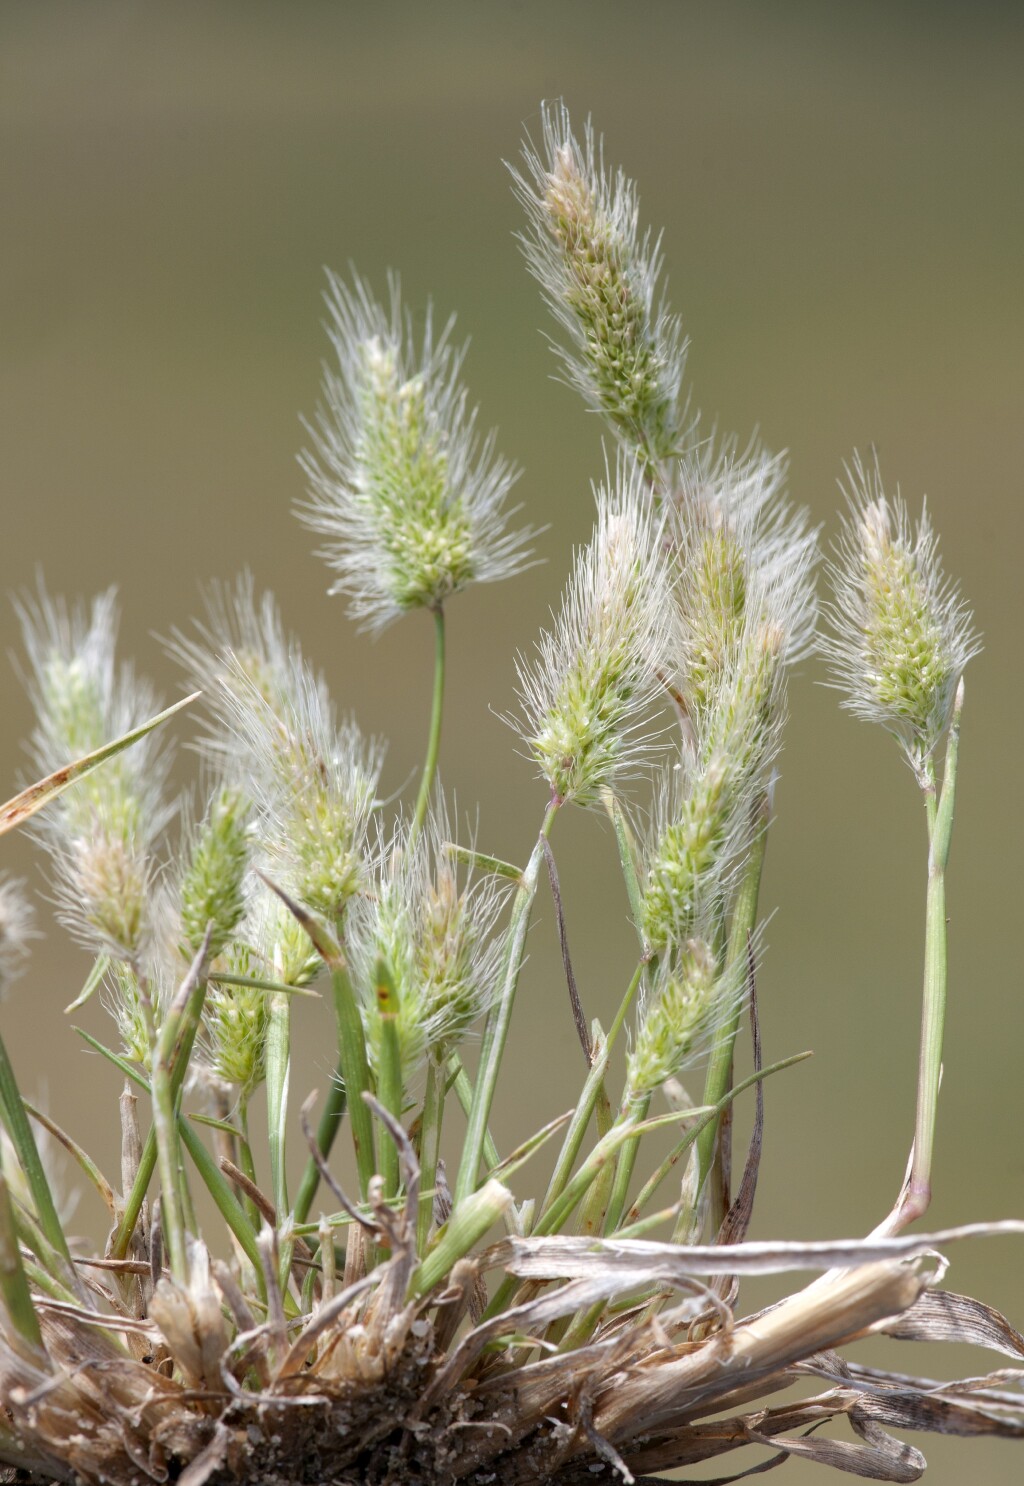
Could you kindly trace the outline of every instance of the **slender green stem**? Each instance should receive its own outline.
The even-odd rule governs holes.
[[[43,1231],[50,1245],[66,1263],[70,1272],[74,1273],[70,1253],[32,1130],[3,1040],[0,1036],[0,1114],[28,1183]]]
[[[561,1231],[578,1203],[612,1160],[624,1142],[652,1130],[679,1123],[683,1118],[692,1118],[696,1122],[684,1138],[684,1144],[692,1144],[708,1121],[713,1121],[730,1102],[752,1084],[807,1057],[810,1053],[801,1053],[753,1074],[729,1091],[716,1108],[698,1106],[681,1115],[675,1111],[640,1122],[627,1111],[621,1112],[608,1133],[602,1136],[569,1182],[560,1197],[538,1221],[533,1230],[538,1236]],[[521,1282],[510,1275],[496,1290],[483,1314],[482,1320],[489,1320],[506,1308],[511,1296]]]
[[[111,1256],[118,1259],[125,1258],[139,1219],[156,1163],[157,1153],[155,1130],[151,1126],[144,1143],[132,1189],[127,1195],[121,1220],[114,1240],[111,1246]]]
[[[196,1215],[186,1168],[184,1161],[178,1161],[179,1190],[181,1207],[187,1232],[198,1235],[200,1231]],[[176,1106],[176,1115],[179,1125],[182,1118],[180,1110],[181,1102],[180,1094]]]
[[[924,978],[915,1133],[910,1182],[896,1217],[900,1229],[924,1214],[931,1201],[931,1179],[942,1055],[947,985],[947,929],[945,899],[945,881],[954,817],[960,721],[964,684],[960,681],[949,731],[940,797],[936,803],[934,773],[931,765],[924,785],[929,828],[928,885],[927,889]]]
[[[605,1232],[613,1232],[618,1225],[625,1207],[630,1183],[639,1149],[640,1137],[635,1135],[626,1140],[616,1158],[615,1175],[605,1221]],[[638,1098],[629,1110],[630,1124],[639,1123],[647,1117],[652,1096],[647,1093]]]
[[[264,1287],[263,1274],[255,1233],[249,1223],[244,1210],[195,1129],[187,1119],[179,1117],[178,1130],[181,1140],[222,1216],[252,1265],[261,1294]]]
[[[498,1181],[490,1179],[463,1202],[456,1205],[448,1221],[440,1231],[431,1250],[420,1264],[411,1281],[410,1292],[416,1295],[426,1294],[448,1274],[454,1264],[468,1252],[513,1203],[511,1193]]]
[[[153,1116],[162,1199],[161,1222],[172,1274],[179,1284],[186,1285],[188,1274],[184,1218],[180,1196],[177,1143],[177,1113],[169,1066],[159,1047],[153,1061],[151,1084]]]
[[[445,672],[445,625],[443,608],[439,606],[434,610],[435,636],[435,661],[432,710],[426,757],[413,821],[411,834],[414,838],[423,826],[438,765],[443,711]]]
[[[390,968],[385,959],[379,955],[375,967],[376,1010],[381,1023],[378,1075],[378,1092],[382,1105],[400,1122],[402,1114],[403,1092],[400,1045],[397,1026],[399,1007],[398,994]],[[384,1131],[381,1142],[380,1169],[384,1184],[384,1196],[395,1197],[399,1189],[399,1159],[397,1147],[389,1135]]]
[[[286,1169],[286,1136],[290,1065],[291,997],[275,992],[270,998],[266,1045],[266,1083],[269,1153],[272,1193],[278,1221],[282,1222],[289,1209]]]
[[[765,795],[759,803],[755,818],[755,832],[733,910],[729,931],[724,971],[724,984],[731,988],[746,963],[749,936],[756,925],[758,902],[770,816],[770,801]],[[717,1105],[726,1094],[732,1074],[733,1056],[742,1010],[742,1001],[738,997],[735,1010],[716,1030],[705,1080],[704,1103]],[[715,1157],[718,1126],[717,1118],[705,1126],[698,1141],[699,1180],[698,1189],[703,1188]],[[716,1213],[712,1220],[716,1229],[724,1214]]]
[[[188,1279],[188,1262],[185,1235],[185,1221],[178,1170],[178,1100],[187,1064],[186,1048],[191,1049],[199,1026],[206,992],[206,972],[212,928],[210,924],[184,980],[167,1008],[158,1032],[155,1028],[154,1009],[147,996],[144,1004],[151,1031],[153,1050],[151,1081],[153,1120],[162,1193],[162,1224],[172,1273],[178,1284],[185,1285]]]
[[[692,1139],[688,1134],[672,1149],[641,1189],[625,1216],[631,1225],[639,1220],[643,1211],[653,1196],[658,1187],[692,1144]],[[624,1230],[618,1229],[620,1235]]]
[[[132,1189],[127,1196],[121,1221],[111,1248],[111,1256],[120,1259],[125,1258],[157,1163],[157,1146],[155,1125],[147,1133]],[[206,987],[204,980],[195,990],[186,1009],[181,1036],[175,1051],[171,1077],[171,1091],[175,1097],[184,1080],[195,1037],[198,1031]]]
[[[20,1252],[13,1209],[5,1176],[0,1167],[0,1298],[3,1302],[13,1327],[32,1348],[42,1350],[42,1338]]]
[[[253,1266],[261,1296],[264,1291],[263,1271],[254,1231],[231,1187],[189,1120],[177,1113],[177,1132],[221,1214]],[[129,1062],[102,1044],[88,1033],[77,1029],[85,1041],[120,1069],[128,1079],[148,1094],[152,1096],[152,1084]]]
[[[621,867],[636,931],[643,952],[644,948],[642,927],[642,895],[637,868],[637,856],[635,842],[622,805],[610,789],[602,791],[602,799],[614,829]]]
[[[474,1087],[457,1051],[453,1051],[449,1056],[447,1064],[449,1079],[449,1086],[453,1087],[464,1114],[468,1118],[473,1105],[474,1095]],[[492,1170],[500,1165],[501,1159],[489,1127],[485,1127],[483,1146],[483,1156],[488,1170]]]
[[[558,1200],[565,1188],[576,1160],[592,1115],[604,1086],[604,1078],[609,1064],[610,1042],[599,1033],[594,1039],[592,1048],[593,1062],[563,1141],[541,1208],[541,1216]]]
[[[598,1234],[602,1231],[606,1213],[609,1209],[614,1180],[613,1170],[609,1165],[592,1185],[585,1199],[579,1222],[579,1231],[586,1235]],[[602,1138],[609,1133],[614,1122],[609,1098],[602,1082],[595,1107],[595,1120],[598,1136]]]
[[[483,1036],[479,1068],[455,1191],[455,1204],[462,1202],[476,1189],[486,1129],[499,1074],[525,949],[525,944],[543,851],[543,843],[549,835],[558,807],[558,802],[552,802],[545,815],[540,835],[522,877],[513,903],[502,963],[499,999],[487,1019]]]
[[[372,1092],[363,1025],[347,966],[343,963],[335,963],[331,970],[339,1044],[339,1062],[345,1087],[348,1092],[348,1109],[359,1178],[360,1194],[364,1201],[376,1167],[372,1115],[362,1096],[365,1090]]]
[[[248,1094],[243,1093],[239,1101],[239,1122],[241,1129],[241,1138],[239,1142],[239,1167],[255,1187],[258,1183],[249,1134],[248,1107]],[[247,1195],[242,1199],[245,1212],[255,1232],[259,1230],[259,1216],[254,1201]]]
[[[317,1145],[325,1159],[329,1154],[346,1109],[347,1097],[340,1068],[337,1075],[330,1083],[324,1108],[317,1128]],[[305,1223],[319,1184],[319,1169],[311,1156],[304,1170],[292,1209],[294,1219],[297,1224]]]
[[[605,1227],[608,1232],[619,1222],[627,1198],[629,1186],[639,1149],[639,1137],[630,1137],[616,1157],[614,1182],[608,1203]],[[657,956],[648,961],[641,960],[613,1023],[609,1037],[609,1044],[613,1042],[621,1027],[625,1015],[635,996],[644,973],[653,976],[658,962]],[[649,1094],[637,1107],[637,1119],[642,1120],[649,1109],[650,1099]]]
[[[624,1142],[629,1139],[638,1121],[634,1110],[621,1112],[611,1130],[601,1137],[579,1169],[571,1178],[560,1196],[540,1218],[534,1228],[534,1234],[543,1235],[561,1231],[567,1219],[590,1186],[614,1157]]]
[[[533,1230],[537,1236],[560,1232],[577,1205],[614,1159],[623,1142],[639,1131],[629,1111],[620,1113],[612,1127],[600,1138],[578,1170],[569,1180],[560,1196],[538,1220]],[[498,1287],[485,1310],[482,1319],[487,1320],[498,1314],[505,1308],[520,1282],[511,1274]],[[679,1118],[673,1113],[647,1123],[647,1129],[674,1122]]]
[[[444,1107],[445,1069],[437,1064],[432,1057],[428,1057],[425,1092],[421,1123],[420,1157],[421,1177],[421,1190],[417,1220],[417,1251],[421,1256],[425,1254],[430,1234],[433,1210],[433,1189],[435,1185]]]

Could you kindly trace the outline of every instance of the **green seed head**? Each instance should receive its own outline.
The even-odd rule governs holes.
[[[248,865],[248,804],[239,790],[223,786],[213,796],[205,819],[194,840],[180,889],[182,948],[189,959],[200,949],[208,926],[212,924],[210,958],[219,954],[234,932],[245,911],[243,881]]]
[[[75,782],[33,824],[53,863],[62,917],[91,948],[137,958],[149,934],[155,844],[171,813],[162,795],[170,760],[166,740],[158,729]],[[33,764],[42,777],[140,725],[160,709],[154,694],[128,667],[115,665],[117,618],[113,589],[95,599],[89,610],[53,599],[41,587],[38,596],[24,599],[19,608],[30,665],[37,722],[32,741]]]
[[[714,954],[703,940],[695,939],[687,942],[674,967],[662,975],[658,988],[646,1007],[633,1049],[628,1060],[627,1083],[629,1093],[634,1099],[653,1092],[669,1079],[680,1075],[700,1048],[714,1013],[719,985],[718,967]]]
[[[523,147],[524,173],[513,171],[514,187],[527,213],[529,228],[522,240],[527,261],[570,344],[560,352],[569,376],[593,409],[601,413],[626,447],[651,471],[680,451],[684,435],[679,395],[685,360],[685,346],[677,320],[659,302],[660,255],[648,232],[639,231],[636,187],[620,172],[614,175],[604,168],[601,145],[587,124],[582,145],[575,138],[564,106],[544,109],[542,148]]]
[[[673,817],[659,834],[649,862],[643,893],[641,925],[645,942],[651,949],[660,952],[689,938],[700,915],[720,889],[720,873],[730,825],[727,769],[717,760],[693,779],[690,791],[678,804]]]
[[[385,961],[397,1000],[396,1025],[404,1075],[408,1079],[427,1054],[441,1061],[487,1008],[494,993],[500,940],[493,932],[502,897],[490,878],[477,883],[459,883],[448,851],[448,823],[442,801],[435,800],[423,831],[412,837],[403,826],[386,856],[386,873],[374,894],[354,904],[348,922],[348,940],[360,984],[372,990],[376,962]],[[364,1019],[373,1062],[377,1061],[381,1029],[375,996],[364,994]]]
[[[269,1021],[269,994],[263,989],[218,983],[215,978],[209,985],[204,1005],[205,1051],[207,1061],[219,1078],[238,1087],[246,1097],[265,1079],[266,1038]],[[239,976],[267,978],[268,970],[261,957],[246,945],[235,945],[224,957],[222,969]]]
[[[860,716],[882,723],[897,737],[916,773],[923,778],[934,749],[950,719],[956,687],[966,665],[981,646],[969,613],[954,584],[943,574],[935,537],[925,510],[914,533],[900,497],[886,497],[877,464],[869,468],[856,458],[848,472],[850,510],[830,573],[835,598],[830,613],[833,630],[827,644],[835,683],[845,694],[845,705]]]
[[[617,778],[628,774],[645,751],[644,720],[652,705],[660,698],[663,677],[671,662],[674,636],[668,580],[640,472],[620,461],[615,496],[602,489],[598,494],[598,526],[590,545],[579,555],[555,630],[541,637],[538,660],[529,668],[520,663],[520,693],[526,715],[523,737],[556,799],[590,805]]]
[[[116,960],[111,965],[103,999],[117,1026],[125,1057],[140,1064],[148,1072],[152,1066],[152,1047],[147,1016],[143,1004],[138,977],[132,967],[122,960]]]
[[[435,341],[429,308],[422,343],[416,346],[410,318],[401,310],[397,280],[392,280],[390,309],[380,306],[357,277],[350,286],[331,274],[327,301],[338,366],[324,378],[323,402],[313,430],[314,450],[301,459],[310,481],[309,498],[299,515],[326,539],[321,554],[338,575],[332,591],[349,595],[351,613],[371,629],[380,629],[413,608],[436,608],[470,583],[508,577],[524,565],[529,532],[508,532],[504,502],[517,473],[494,453],[493,435],[480,443],[459,374],[464,353],[451,345],[452,321]]]

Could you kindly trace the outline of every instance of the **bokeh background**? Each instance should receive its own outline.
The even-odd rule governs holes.
[[[957,825],[950,874],[951,998],[933,1223],[1024,1214],[1020,1068],[1024,1037],[1020,964],[1022,355],[1024,13],[1019,6],[857,3],[570,3],[6,4],[0,6],[0,439],[3,475],[0,591],[18,591],[42,568],[51,591],[85,595],[118,583],[124,648],[170,697],[181,683],[156,638],[198,611],[200,581],[250,567],[364,727],[390,739],[386,779],[396,791],[412,777],[424,744],[432,652],[429,621],[407,620],[374,643],[352,630],[290,508],[302,492],[299,412],[313,412],[326,340],[321,327],[322,266],[355,264],[382,290],[387,266],[400,270],[408,303],[453,312],[472,341],[466,377],[504,451],[525,469],[518,492],[546,562],[512,583],[466,594],[450,606],[450,692],[442,770],[488,851],[526,857],[545,801],[498,715],[512,704],[516,650],[529,650],[592,523],[590,479],[602,469],[601,427],[553,377],[545,315],[513,238],[520,221],[502,160],[514,160],[544,98],[564,97],[579,124],[592,112],[611,159],[638,179],[644,221],[663,228],[671,297],[691,337],[694,398],[722,426],[791,450],[791,492],[832,535],[843,458],[876,445],[887,480],[917,505],[923,492],[987,642],[968,679]],[[812,1046],[816,1058],[768,1085],[766,1144],[753,1236],[815,1237],[867,1231],[899,1188],[912,1123],[924,899],[924,824],[913,781],[888,738],[844,715],[813,662],[796,681],[763,899],[775,912],[759,980],[767,1057]],[[47,936],[1,1014],[23,1081],[115,1171],[116,1075],[81,1050],[61,1013],[89,964],[48,921]],[[570,1104],[582,1069],[555,957],[550,907],[542,901],[520,1002],[511,1069],[495,1120],[504,1146]],[[589,1015],[609,1016],[631,967],[631,935],[608,830],[577,811],[555,836],[578,976]],[[1024,1318],[1021,1241],[995,1240],[956,1250],[950,1283]],[[923,1440],[934,1483],[1019,1481],[1019,1445]],[[5,662],[0,797],[18,781],[30,707]],[[918,1352],[894,1344],[861,1355],[937,1376],[988,1370],[992,1354]],[[299,1097],[322,1073],[329,1018],[302,1008],[308,1070],[294,1081]],[[2,865],[46,886],[28,842],[6,838]],[[18,649],[17,625],[6,601],[0,611],[0,649]],[[100,1233],[102,1215],[83,1199],[81,1229]]]

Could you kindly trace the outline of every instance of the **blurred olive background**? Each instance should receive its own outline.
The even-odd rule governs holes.
[[[409,784],[425,743],[432,641],[428,619],[408,619],[374,643],[353,630],[291,508],[304,486],[294,458],[319,392],[322,266],[356,264],[381,291],[390,265],[420,318],[428,296],[473,339],[466,374],[483,420],[525,472],[517,490],[546,562],[515,581],[466,594],[450,605],[450,688],[442,770],[485,850],[524,860],[541,817],[545,796],[499,715],[512,705],[515,651],[528,651],[592,525],[590,479],[602,469],[601,427],[552,376],[546,317],[513,238],[520,222],[505,170],[546,98],[564,97],[578,125],[592,112],[610,158],[638,180],[644,221],[663,228],[671,297],[690,334],[694,400],[723,427],[790,449],[792,493],[832,535],[843,458],[876,444],[886,478],[917,507],[923,492],[987,642],[968,679],[957,828],[949,877],[951,996],[933,1224],[1024,1214],[1019,1070],[1024,1034],[1019,960],[1022,376],[1022,13],[1017,5],[721,3],[297,4],[6,4],[0,5],[0,418],[3,470],[0,590],[18,591],[42,568],[51,591],[83,596],[118,583],[124,651],[172,697],[182,684],[156,638],[198,611],[200,582],[250,567],[364,728],[388,737],[387,788]],[[812,1046],[815,1059],[772,1082],[754,1236],[818,1237],[867,1231],[897,1193],[912,1127],[925,878],[924,823],[913,780],[888,738],[841,713],[816,661],[796,680],[763,897],[774,915],[759,980],[767,1058]],[[116,1074],[81,1050],[61,1013],[89,968],[40,906],[47,935],[1,1014],[24,1084],[115,1170]],[[542,895],[496,1127],[505,1147],[571,1103],[582,1070]],[[608,830],[579,811],[560,820],[555,834],[576,967],[588,1014],[608,1019],[631,967],[631,933]],[[956,1249],[950,1282],[1024,1318],[1021,1241],[997,1240]],[[1020,1480],[1024,1456],[1012,1444],[923,1440],[935,1482]],[[992,1354],[919,1352],[894,1344],[862,1354],[904,1371],[978,1373],[998,1364]],[[0,751],[0,795],[19,780],[30,706],[8,670]],[[297,1101],[323,1075],[330,1035],[326,1009],[300,1008],[308,1062],[292,1083]],[[46,886],[28,841],[6,839],[2,865]],[[78,1213],[82,1230],[102,1233],[102,1215],[87,1195]],[[18,650],[17,625],[7,603],[0,612],[3,649]],[[81,1015],[97,1033],[106,1025],[96,1005]]]

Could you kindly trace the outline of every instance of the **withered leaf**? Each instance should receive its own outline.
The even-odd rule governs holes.
[[[1024,1359],[1024,1338],[999,1311],[972,1298],[954,1292],[937,1290],[926,1290],[912,1307],[897,1319],[880,1328],[885,1334],[900,1340],[965,1343],[985,1347],[1018,1359]]]

